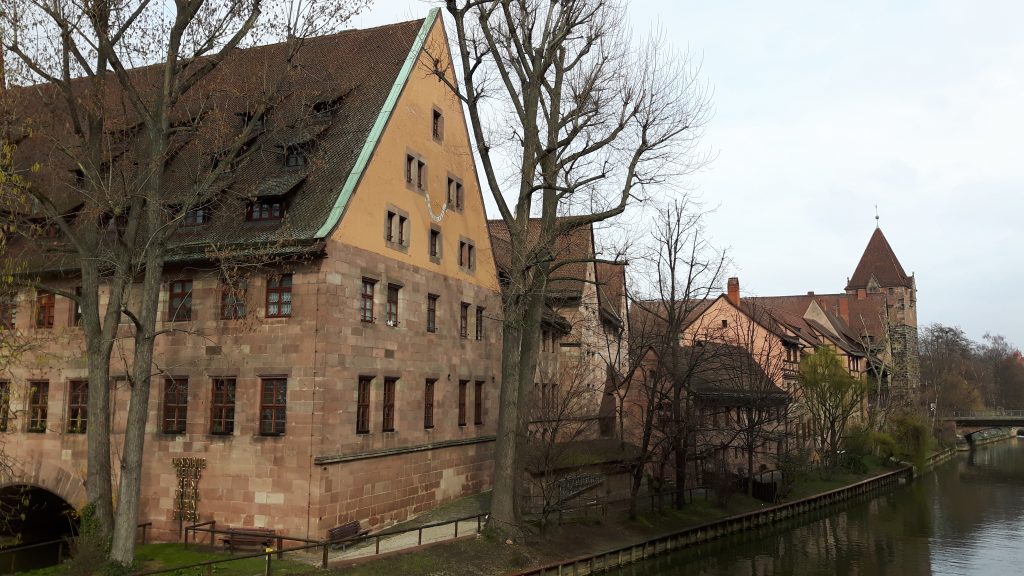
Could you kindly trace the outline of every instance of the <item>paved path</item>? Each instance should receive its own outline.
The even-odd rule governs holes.
[[[413,548],[432,543],[456,539],[456,527],[458,538],[478,533],[478,527],[483,525],[475,519],[458,521],[425,528],[416,528],[409,531],[396,534],[387,534],[386,531],[379,536],[379,549],[377,537],[371,537],[358,543],[341,548],[333,549],[329,552],[329,562],[362,558]],[[294,559],[312,564],[319,565],[322,561],[321,551],[317,549],[315,553],[298,555]]]
[[[424,544],[456,539],[456,521],[446,524],[408,531],[403,533],[391,535],[381,535],[379,542],[379,553],[386,553],[415,547]],[[348,549],[331,551],[329,561],[360,558],[374,555],[377,551],[376,537],[370,539]],[[459,537],[475,534],[479,531],[477,519],[458,521],[457,532]]]

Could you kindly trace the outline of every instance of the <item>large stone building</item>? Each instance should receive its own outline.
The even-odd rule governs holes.
[[[288,104],[266,118],[266,131],[254,139],[257,158],[235,171],[234,180],[249,186],[247,197],[191,211],[175,240],[163,282],[158,329],[170,331],[157,339],[142,484],[141,522],[151,522],[158,539],[175,539],[184,520],[216,520],[219,526],[273,528],[290,535],[319,539],[330,528],[355,519],[375,529],[490,485],[500,369],[500,295],[483,204],[461,106],[445,85],[424,71],[438,58],[450,59],[438,10],[427,19],[309,39],[293,64]],[[86,370],[78,311],[72,301],[41,289],[20,291],[4,303],[4,322],[36,345],[0,377],[4,406],[2,442],[14,469],[0,480],[0,486],[29,485],[54,493],[79,509],[85,502],[86,430],[91,415],[85,412]],[[33,136],[20,144],[19,151],[41,165],[32,185],[76,187],[76,167],[59,153],[66,110],[46,85],[10,91],[35,121]],[[260,93],[260,71],[279,64],[283,44],[233,52],[212,77],[205,95],[230,118],[248,120],[244,95]],[[274,255],[272,262],[249,276],[241,291],[227,290],[209,248],[226,244]],[[131,327],[124,325],[111,363],[115,474],[125,427],[127,389],[125,355],[130,358]],[[73,293],[78,282],[73,256],[38,268],[44,283]],[[202,465],[197,492],[181,494],[174,460]],[[203,172],[208,156],[181,154],[169,162],[193,162],[175,174]],[[79,201],[71,193],[66,199],[70,219]]]

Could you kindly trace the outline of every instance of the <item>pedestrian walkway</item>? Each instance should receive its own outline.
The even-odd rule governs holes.
[[[328,561],[333,562],[358,559],[417,547],[423,545],[446,541],[479,533],[486,521],[482,516],[490,510],[490,491],[457,500],[423,514],[411,520],[389,527],[356,542],[340,546],[329,551]],[[314,564],[319,564],[323,558],[318,554],[308,554],[301,560]]]

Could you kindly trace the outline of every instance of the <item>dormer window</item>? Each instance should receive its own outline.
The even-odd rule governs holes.
[[[307,150],[305,146],[297,145],[291,145],[286,148],[285,161],[286,167],[299,167],[307,165]]]
[[[315,102],[312,108],[313,116],[314,119],[325,120],[330,118],[336,106],[331,102],[325,101]]]
[[[280,220],[283,216],[283,203],[280,198],[258,198],[249,202],[246,209],[246,221],[273,221]]]
[[[266,128],[266,119],[265,114],[258,116],[251,112],[242,113],[242,129],[244,130],[247,126],[251,126],[251,130],[255,132],[262,131]]]
[[[182,226],[199,226],[207,224],[210,219],[210,209],[207,207],[197,207],[189,210],[183,215]]]

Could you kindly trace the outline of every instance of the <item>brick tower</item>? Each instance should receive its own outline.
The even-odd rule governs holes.
[[[845,289],[847,294],[853,295],[858,299],[866,299],[868,294],[880,294],[884,296],[885,306],[879,313],[883,324],[886,328],[886,342],[876,342],[878,353],[887,359],[891,369],[891,383],[894,395],[910,405],[915,405],[920,381],[916,300],[916,282],[913,274],[907,275],[880,228],[876,226],[861,258]]]

